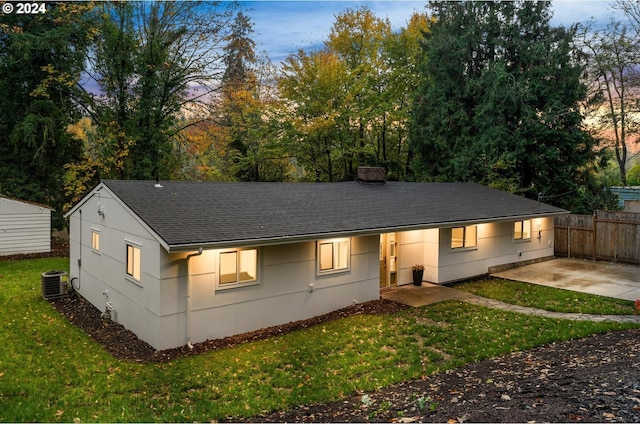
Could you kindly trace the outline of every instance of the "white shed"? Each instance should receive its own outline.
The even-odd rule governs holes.
[[[18,254],[51,252],[51,217],[52,207],[0,196],[0,256],[4,256]]]

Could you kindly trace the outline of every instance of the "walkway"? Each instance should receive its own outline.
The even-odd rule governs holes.
[[[411,306],[416,307],[437,303],[446,300],[458,300],[477,305],[506,310],[524,314],[535,315],[558,319],[564,319],[584,321],[606,322],[633,323],[640,324],[640,315],[598,315],[571,313],[565,313],[553,312],[534,308],[524,307],[486,298],[444,286],[426,283],[421,286],[407,285],[383,291],[380,293],[382,298],[394,301]]]

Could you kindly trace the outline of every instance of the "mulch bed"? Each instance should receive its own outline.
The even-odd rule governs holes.
[[[122,325],[111,322],[105,322],[101,317],[101,312],[89,302],[79,296],[75,295],[68,298],[54,299],[50,301],[54,307],[72,323],[87,333],[110,353],[118,359],[137,362],[168,362],[176,358],[198,354],[212,350],[232,347],[241,343],[260,340],[293,331],[356,314],[387,314],[396,312],[408,307],[392,301],[385,300],[366,302],[354,305],[326,314],[309,319],[293,322],[278,326],[270,327],[221,339],[211,340],[194,344],[192,349],[186,346],[165,350],[157,351],[130,331],[125,329]]]

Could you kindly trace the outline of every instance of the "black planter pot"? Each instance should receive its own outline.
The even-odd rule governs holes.
[[[413,270],[413,284],[416,286],[420,286],[422,285],[422,281],[424,270]]]

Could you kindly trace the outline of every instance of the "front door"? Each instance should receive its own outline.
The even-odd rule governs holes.
[[[397,286],[397,259],[398,250],[396,241],[397,237],[396,233],[380,234],[380,288],[394,287]]]

